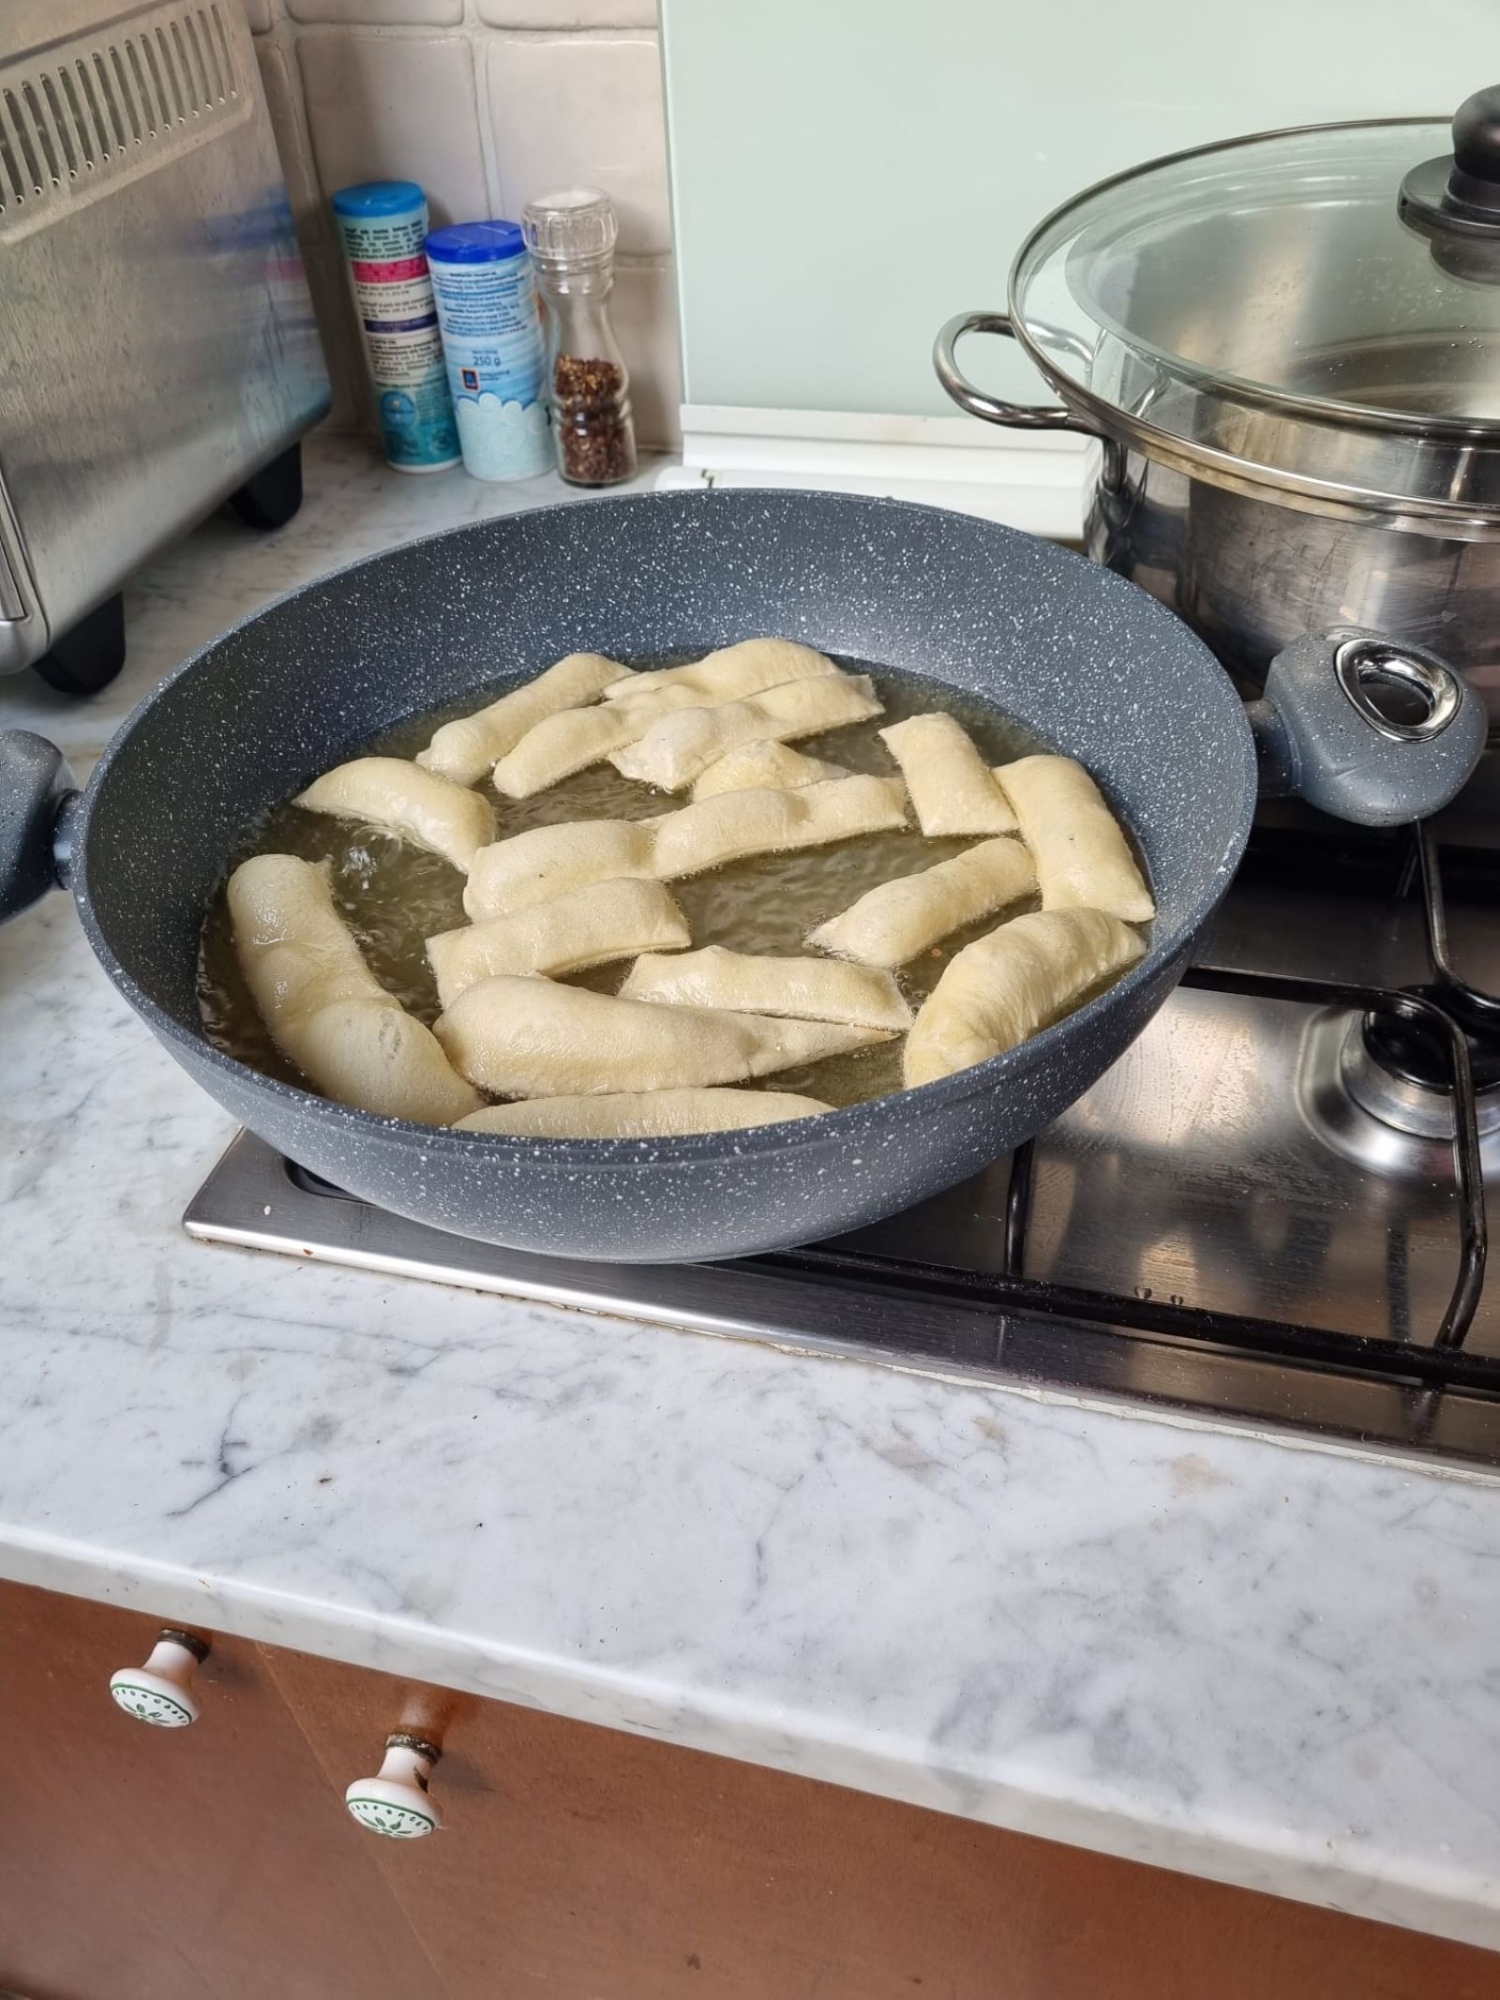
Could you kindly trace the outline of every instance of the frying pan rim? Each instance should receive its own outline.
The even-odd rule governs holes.
[[[112,982],[159,1039],[190,1052],[194,1067],[203,1062],[300,1113],[310,1109],[356,1136],[417,1139],[428,1148],[465,1158],[486,1157],[503,1164],[626,1170],[649,1160],[669,1166],[724,1156],[760,1155],[852,1140],[889,1124],[893,1102],[935,1109],[1002,1087],[1010,1076],[1044,1064],[1055,1045],[1103,1007],[1113,1011],[1189,950],[1227,891],[1249,838],[1256,790],[1253,739],[1239,695],[1209,648],[1185,622],[1141,588],[1073,550],[992,520],[981,524],[1007,541],[1042,544],[1051,556],[1075,562],[1094,588],[1127,592],[1138,612],[1155,618],[1213,671],[1211,681],[1240,747],[1241,777],[1249,803],[1190,908],[1165,935],[1154,935],[1142,959],[1105,992],[1013,1048],[946,1077],[813,1116],[727,1131],[640,1138],[570,1139],[465,1131],[372,1113],[281,1081],[223,1052],[204,1034],[194,1034],[143,990],[118,959],[105,934],[88,887],[88,848],[94,810],[139,724],[227,640],[289,602],[384,560],[473,529],[556,514],[576,520],[582,509],[605,506],[681,512],[683,507],[832,498],[878,512],[931,516],[943,509],[882,496],[818,494],[768,487],[634,493],[555,502],[435,531],[353,559],[266,600],[192,652],[146,694],[107,743],[82,793],[73,849],[78,862],[69,884],[89,943]]]

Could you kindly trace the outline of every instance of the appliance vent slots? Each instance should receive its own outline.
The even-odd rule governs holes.
[[[45,64],[28,59],[0,71],[0,222],[18,222],[60,198],[74,197],[132,167],[154,163],[157,152],[179,154],[228,114],[239,111],[244,96],[234,32],[224,11],[234,0],[189,0],[189,4],[158,8],[48,53]]]

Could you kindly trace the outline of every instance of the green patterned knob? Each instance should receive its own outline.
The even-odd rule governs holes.
[[[161,1633],[144,1667],[119,1670],[110,1679],[110,1693],[119,1707],[134,1718],[159,1727],[177,1728],[187,1726],[198,1720],[199,1708],[189,1688],[197,1667],[210,1649],[197,1635],[167,1629]]]
[[[428,1795],[429,1775],[441,1752],[422,1738],[400,1733],[388,1737],[384,1760],[377,1776],[354,1781],[346,1791],[346,1804],[352,1816],[367,1829],[387,1837],[403,1839],[420,1838],[441,1828],[441,1814]]]

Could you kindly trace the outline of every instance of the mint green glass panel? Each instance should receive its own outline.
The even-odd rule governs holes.
[[[1471,90],[1500,81],[1500,0],[1032,0],[661,0],[688,402],[905,414],[955,414],[930,375],[929,350],[940,321],[964,307],[1003,307],[1008,262],[1028,228],[1059,201],[1097,179],[1161,153],[1268,127],[1364,116],[1447,116]],[[1034,393],[1037,385],[1001,343],[972,341],[964,352],[975,376],[1002,392]]]

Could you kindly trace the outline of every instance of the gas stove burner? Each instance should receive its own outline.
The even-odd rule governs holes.
[[[1422,1026],[1393,1016],[1341,1011],[1316,1016],[1307,1029],[1298,1091],[1304,1115],[1314,1134],[1343,1157],[1381,1175],[1450,1183],[1454,1180],[1452,1087],[1443,1050]],[[1481,1052],[1475,1065],[1476,1117],[1486,1174],[1500,1173],[1500,1069],[1489,1069]]]
[[[1405,1134],[1451,1142],[1454,1135],[1453,1089],[1446,1050],[1425,1025],[1395,1016],[1366,1014],[1344,1040],[1340,1064],[1342,1079],[1352,1099],[1373,1117]],[[1500,1056],[1469,1035],[1475,1092],[1477,1124],[1482,1138],[1500,1130]],[[1417,989],[1436,999],[1433,989]]]
[[[1411,1094],[1426,1107],[1419,1115],[1445,1107],[1440,1124],[1404,1124],[1404,1116],[1384,1113],[1367,1098],[1367,1107],[1404,1129],[1452,1137],[1452,1080],[1449,1048],[1429,1023],[1388,1013],[1365,1015],[1362,1033],[1365,1061],[1360,1070],[1376,1071],[1396,1085],[1409,1086],[1409,1092],[1399,1095],[1402,1106]],[[1481,1104],[1500,1084],[1500,1039],[1492,1022],[1472,1020],[1462,993],[1439,983],[1408,989],[1442,1008],[1464,1029],[1474,1086]]]

